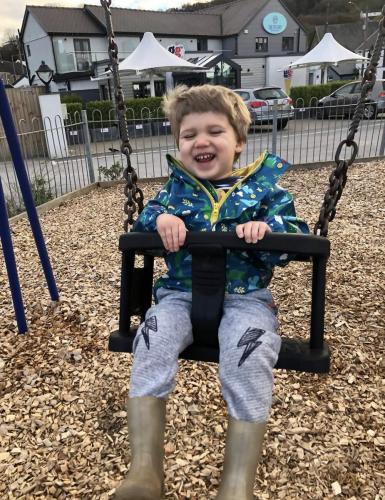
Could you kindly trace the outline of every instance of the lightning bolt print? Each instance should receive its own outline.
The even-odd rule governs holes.
[[[263,343],[258,340],[265,332],[265,330],[254,328],[249,327],[246,331],[242,336],[237,345],[239,347],[245,346],[245,349],[238,363],[239,368],[251,354],[258,346]]]
[[[152,316],[146,320],[141,332],[148,350],[150,350],[150,337],[149,335],[150,331],[157,332],[157,320],[156,316]]]

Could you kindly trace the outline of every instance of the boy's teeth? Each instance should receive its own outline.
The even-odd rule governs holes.
[[[202,155],[197,155],[196,158],[199,161],[206,161],[210,160],[215,156],[212,154],[200,154]]]

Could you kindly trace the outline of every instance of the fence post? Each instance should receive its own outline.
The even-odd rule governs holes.
[[[278,112],[278,100],[274,98],[273,105],[273,120],[272,141],[272,154],[276,155],[277,149],[277,139],[278,119],[277,120]]]
[[[88,125],[88,121],[87,114],[86,110],[81,110],[82,123],[83,129],[84,141],[86,158],[89,175],[90,180],[91,184],[95,182],[95,176],[94,172],[92,155],[91,150],[91,143],[89,130]]]
[[[379,152],[379,156],[384,156],[385,150],[385,122],[383,122],[383,126],[381,142]]]

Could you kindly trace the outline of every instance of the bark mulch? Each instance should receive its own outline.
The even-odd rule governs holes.
[[[25,219],[13,223],[13,238],[30,330],[26,336],[17,336],[4,262],[0,268],[0,478],[0,498],[108,499],[129,468],[129,451],[125,407],[131,364],[131,355],[111,353],[107,350],[108,334],[117,326],[120,271],[120,256],[117,245],[123,219],[123,195],[121,186],[97,190],[40,216],[61,299],[58,305],[51,305],[29,226]],[[277,371],[273,406],[254,492],[259,499],[331,499],[335,497],[359,500],[385,499],[384,379],[385,279],[384,237],[385,201],[384,162],[353,165],[349,173],[349,180],[330,231],[332,253],[328,269],[326,335],[332,351],[332,366],[329,376]],[[226,422],[226,413],[217,378],[217,365],[181,361],[176,390],[169,399],[166,435],[166,498],[213,499],[218,484],[223,457]],[[281,333],[306,336],[309,322],[310,265],[292,262],[286,269],[277,269],[272,287],[280,312]],[[288,171],[281,183],[295,194],[297,211],[312,225],[316,222],[331,168]],[[161,184],[154,183],[145,186],[147,199]]]

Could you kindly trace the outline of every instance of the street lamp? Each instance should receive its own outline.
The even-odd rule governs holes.
[[[46,89],[46,93],[49,93],[50,90],[49,85],[52,80],[54,73],[54,71],[43,61],[42,61],[40,66],[39,67],[36,71],[36,73],[41,82],[45,85]]]
[[[368,17],[368,7],[366,3],[366,11],[365,15],[362,11],[353,0],[348,0],[348,4],[354,7],[360,13],[360,17],[363,21],[363,54],[366,58],[366,45],[367,37]],[[361,66],[361,76],[363,76],[364,72],[364,61]]]

